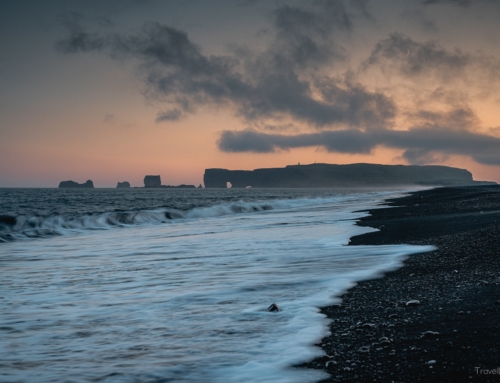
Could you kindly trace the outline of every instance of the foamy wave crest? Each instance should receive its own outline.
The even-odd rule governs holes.
[[[324,199],[302,199],[298,200],[278,200],[258,202],[242,202],[228,203],[205,207],[196,207],[189,210],[182,210],[170,208],[121,212],[107,212],[95,214],[38,216],[40,215],[0,216],[0,242],[7,242],[24,239],[45,237],[59,235],[66,235],[85,230],[100,230],[137,225],[160,224],[179,219],[197,219],[235,214],[249,213],[282,208],[288,208],[324,202]]]

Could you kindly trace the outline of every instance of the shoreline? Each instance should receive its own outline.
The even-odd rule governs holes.
[[[415,254],[406,259],[401,268],[387,273],[381,278],[362,281],[341,296],[342,304],[322,308],[321,312],[333,321],[329,325],[330,334],[318,344],[327,354],[299,366],[327,371],[332,376],[321,382],[441,382],[500,381],[500,334],[498,330],[500,319],[500,185],[485,186],[446,187],[414,192],[405,197],[386,200],[387,207],[370,210],[370,215],[359,220],[357,225],[375,227],[381,230],[350,238],[350,246],[392,244],[434,245],[438,248],[431,252]],[[420,302],[407,305],[412,299]]]

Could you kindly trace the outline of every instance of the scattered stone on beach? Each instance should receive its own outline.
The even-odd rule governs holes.
[[[332,360],[331,360],[327,362],[326,361],[325,367],[328,368],[333,368],[336,364],[337,366],[337,362]]]
[[[386,337],[383,337],[379,339],[379,344],[383,346],[384,347],[388,347],[390,345],[391,341]]]
[[[325,355],[316,359],[317,362],[323,363],[331,361],[334,357],[329,355]]]
[[[270,312],[277,312],[281,311],[280,307],[277,304],[273,303],[268,307],[267,311],[268,310]]]
[[[500,240],[500,186],[475,188],[446,188],[419,192],[415,195],[390,202],[390,208],[373,210],[372,215],[361,219],[359,225],[377,228],[384,224],[389,228],[351,238],[351,245],[384,245],[403,243],[415,245],[435,245],[436,251],[409,256],[402,268],[386,273],[385,277],[361,282],[344,294],[342,307],[327,307],[321,310],[331,319],[330,334],[322,343],[325,353],[334,355],[337,365],[311,362],[303,365],[311,368],[322,369],[332,375],[324,383],[343,382],[403,381],[408,382],[472,381],[475,375],[475,363],[497,366],[500,334],[497,330],[500,305]],[[411,218],[406,218],[405,212],[412,212]],[[362,327],[372,322],[375,327]],[[478,215],[483,210],[489,214]],[[419,304],[411,304],[418,299]]]
[[[438,332],[431,331],[427,331],[422,334],[422,338],[433,338],[438,336],[441,334]]]
[[[420,301],[418,300],[411,300],[407,302],[406,301],[406,306],[409,307],[414,307],[420,305]]]

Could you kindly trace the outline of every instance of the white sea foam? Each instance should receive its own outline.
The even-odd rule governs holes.
[[[327,320],[317,308],[336,302],[340,293],[358,281],[399,266],[402,260],[411,253],[429,251],[431,247],[401,245],[387,246],[345,246],[350,236],[374,230],[353,225],[355,220],[364,214],[352,212],[378,204],[388,193],[368,193],[319,199],[287,200],[246,204],[241,202],[191,210],[166,225],[151,225],[155,214],[161,217],[162,211],[139,212],[125,230],[83,231],[79,236],[62,236],[43,240],[5,243],[1,245],[0,263],[2,270],[0,309],[0,368],[6,381],[47,382],[68,379],[75,382],[97,380],[107,382],[157,381],[198,382],[312,382],[327,376],[321,372],[292,368],[296,364],[323,353],[313,344],[327,334]],[[101,215],[91,227],[107,227],[106,218]],[[281,312],[267,312],[266,307],[275,302],[282,308]]]
[[[130,226],[162,224],[181,219],[194,219],[216,217],[235,214],[252,213],[269,210],[317,205],[332,201],[332,198],[302,198],[298,199],[274,200],[259,202],[248,202],[242,201],[221,203],[206,207],[196,207],[186,210],[171,208],[118,212],[106,212],[90,214],[66,214],[62,215],[54,214],[46,216],[32,215],[20,215],[15,217],[15,223],[10,225],[0,225],[0,241],[34,238],[56,235],[70,235],[87,230],[104,230],[119,227],[126,227]],[[343,199],[349,199],[345,195]],[[339,199],[334,196],[333,200]]]

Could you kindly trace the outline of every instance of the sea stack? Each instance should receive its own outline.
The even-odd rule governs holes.
[[[147,188],[160,188],[161,186],[161,177],[158,175],[146,175],[144,179],[144,187]]]
[[[129,188],[131,187],[129,182],[125,181],[123,182],[118,182],[116,188]]]
[[[82,184],[78,184],[77,182],[70,180],[66,181],[61,181],[58,187],[61,188],[94,188],[93,182],[91,180],[87,180],[86,182]]]

